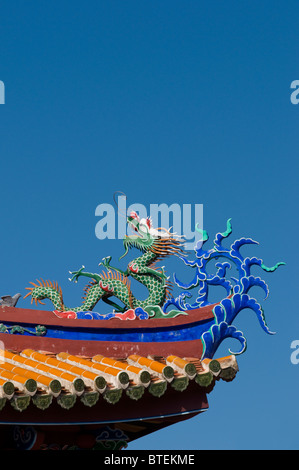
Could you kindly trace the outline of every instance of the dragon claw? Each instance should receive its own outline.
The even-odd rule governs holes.
[[[111,256],[107,256],[109,257],[104,257],[100,263],[99,262],[99,266],[102,265],[108,269],[110,269],[110,262],[112,258]]]
[[[72,278],[69,278],[70,281],[73,282],[77,283],[82,271],[85,269],[85,266],[81,265],[83,266],[77,271],[72,271],[74,272],[69,271],[69,273],[73,275]]]

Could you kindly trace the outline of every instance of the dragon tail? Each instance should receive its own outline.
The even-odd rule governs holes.
[[[49,280],[44,281],[43,279],[33,282],[29,282],[33,286],[25,288],[29,291],[24,297],[25,298],[31,295],[31,303],[35,302],[36,305],[40,304],[45,305],[41,300],[48,299],[53,303],[55,310],[62,311],[91,311],[99,300],[104,296],[113,295],[114,289],[120,288],[121,294],[119,297],[121,301],[125,304],[127,308],[132,308],[134,299],[131,289],[129,279],[118,272],[113,272],[109,271],[108,273],[104,272],[101,275],[101,280],[100,284],[97,280],[93,279],[84,287],[83,302],[81,306],[73,308],[69,308],[65,306],[63,299],[62,291],[57,282],[53,282]]]
[[[54,305],[56,309],[62,311],[65,309],[62,292],[61,288],[56,281],[53,282],[49,280],[44,281],[43,279],[37,280],[37,284],[33,282],[29,282],[34,286],[25,288],[29,291],[24,297],[24,299],[29,296],[31,296],[31,305],[35,300],[35,304],[39,304],[46,305],[41,301],[45,299],[50,299]]]

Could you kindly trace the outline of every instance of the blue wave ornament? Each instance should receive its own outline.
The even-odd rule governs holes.
[[[232,354],[237,355],[243,353],[246,349],[247,346],[246,339],[241,331],[237,330],[235,326],[229,325],[224,321],[219,324],[215,324],[206,332],[202,336],[203,350],[202,359],[208,358],[212,358],[220,345],[224,339],[231,338],[237,339],[241,343],[241,347],[239,351],[236,352],[228,351]]]
[[[251,267],[255,265],[260,266],[264,272],[273,272],[280,266],[286,263],[280,262],[271,267],[267,267],[262,260],[256,257],[251,258],[242,256],[240,249],[246,245],[255,245],[259,244],[251,238],[241,238],[234,241],[230,247],[225,247],[221,244],[232,234],[232,221],[228,218],[226,230],[216,234],[213,247],[207,251],[203,247],[209,239],[207,232],[199,229],[196,224],[196,230],[202,234],[202,238],[194,248],[196,259],[191,260],[181,257],[184,264],[195,269],[195,273],[189,282],[183,282],[174,274],[174,282],[182,291],[178,296],[168,300],[163,307],[164,313],[171,304],[180,310],[190,310],[212,304],[209,300],[209,286],[220,286],[226,289],[227,295],[214,309],[215,324],[202,336],[204,347],[203,357],[211,357],[225,338],[232,337],[238,339],[241,343],[241,349],[238,354],[246,350],[246,341],[243,333],[237,330],[232,324],[237,315],[243,310],[247,308],[255,312],[261,328],[268,334],[274,334],[267,325],[262,305],[255,299],[249,296],[249,292],[252,287],[260,287],[265,292],[265,300],[269,294],[269,287],[262,278],[251,274]],[[210,262],[222,257],[226,261],[214,263],[218,271],[214,274],[208,274],[207,268]],[[237,268],[238,278],[228,276],[228,271],[233,265]],[[196,298],[192,301],[192,290],[198,287]],[[186,298],[190,299],[188,304]]]

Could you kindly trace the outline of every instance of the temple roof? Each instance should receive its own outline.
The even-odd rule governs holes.
[[[21,411],[25,410],[31,402],[38,408],[42,410],[47,409],[55,400],[63,409],[71,409],[78,399],[87,407],[94,406],[100,399],[112,404],[119,402],[125,393],[131,400],[140,400],[146,393],[160,398],[170,386],[179,393],[187,389],[189,382],[193,381],[207,390],[214,385],[215,381],[221,379],[229,381],[235,377],[238,368],[235,356],[229,356],[211,360],[185,357],[171,356],[166,357],[154,356],[145,357],[133,354],[124,359],[106,357],[100,354],[89,357],[72,355],[65,352],[53,353],[28,349],[16,352],[6,349],[0,351],[0,411],[6,405],[10,403],[14,409]]]

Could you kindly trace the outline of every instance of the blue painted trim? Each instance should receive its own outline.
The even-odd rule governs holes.
[[[96,341],[131,342],[161,342],[184,341],[195,340],[200,339],[204,332],[206,332],[215,322],[215,320],[205,320],[203,321],[189,324],[182,328],[181,326],[165,328],[161,329],[157,328],[136,329],[136,330],[125,331],[122,329],[106,329],[102,328],[96,329],[84,329],[47,326],[47,333],[42,337],[69,340]],[[31,327],[26,324],[26,329],[30,331],[35,331],[33,326]],[[32,335],[29,333],[24,331],[23,335]],[[8,322],[4,325],[7,326]]]

